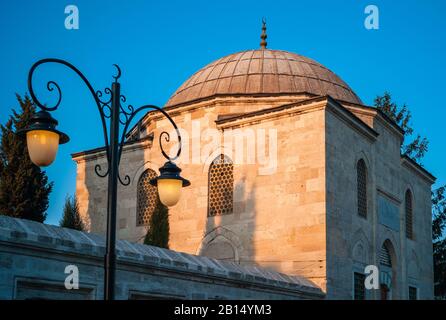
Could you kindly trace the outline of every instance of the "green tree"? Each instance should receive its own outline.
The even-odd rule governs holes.
[[[145,244],[168,249],[169,235],[169,229],[168,208],[162,204],[158,198],[155,209],[150,218],[147,233],[144,240],[144,244]]]
[[[79,212],[79,207],[76,195],[72,197],[67,195],[65,201],[62,218],[59,223],[61,227],[69,228],[77,230],[82,231],[84,230],[84,226]]]
[[[413,135],[414,131],[411,122],[412,116],[410,111],[405,104],[400,108],[396,103],[392,101],[391,94],[388,92],[384,92],[383,96],[377,96],[374,101],[375,107],[380,110],[399,125],[404,131],[404,140],[406,140]],[[401,152],[420,164],[423,157],[428,150],[428,145],[429,143],[427,139],[417,134],[410,142],[404,141],[404,142],[401,148]]]
[[[432,204],[433,202],[432,211],[433,220],[432,231],[433,244],[434,266],[434,280],[435,296],[438,298],[446,299],[446,237],[445,233],[446,219],[446,204],[445,193],[446,187],[444,186],[437,189],[432,192]]]
[[[46,211],[49,205],[49,195],[52,190],[53,183],[48,181],[46,173],[32,163],[28,155],[25,138],[15,134],[16,131],[25,128],[29,124],[31,119],[35,112],[35,108],[28,95],[23,99],[18,94],[17,97],[20,107],[19,113],[13,109],[12,114],[5,125],[0,126],[1,133],[0,154],[0,214],[20,218],[43,222],[46,218]]]

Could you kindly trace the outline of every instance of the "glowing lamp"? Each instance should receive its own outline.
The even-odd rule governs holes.
[[[69,137],[65,134],[55,129],[58,123],[47,111],[39,111],[32,119],[29,127],[18,131],[18,134],[26,135],[27,146],[30,159],[36,165],[42,167],[48,166],[55,160],[59,144],[63,144],[69,141]]]
[[[189,186],[190,182],[180,176],[181,169],[172,162],[168,160],[159,170],[161,175],[149,182],[153,185],[157,186],[160,200],[163,204],[169,207],[173,206],[178,203],[181,195],[181,188]]]

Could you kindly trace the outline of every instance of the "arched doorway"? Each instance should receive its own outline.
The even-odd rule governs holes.
[[[380,296],[381,300],[389,300],[395,297],[396,279],[396,257],[394,248],[390,240],[387,240],[382,244],[379,255],[380,285]]]

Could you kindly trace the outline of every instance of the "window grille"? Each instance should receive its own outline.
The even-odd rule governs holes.
[[[153,169],[148,169],[140,176],[137,187],[137,226],[149,225],[148,224],[151,216],[155,209],[158,200],[157,189],[156,187],[150,184],[150,180],[156,178],[156,173]]]
[[[379,255],[380,260],[380,264],[384,266],[392,267],[391,258],[390,252],[386,244],[383,244],[383,245],[380,251],[380,257]]]
[[[407,190],[405,196],[405,210],[406,230],[406,237],[410,239],[413,239],[413,212],[412,199],[412,195],[410,190]]]
[[[409,300],[417,300],[417,288],[415,287],[409,286]]]
[[[363,159],[362,159],[358,161],[357,166],[357,205],[358,215],[363,217],[366,218],[367,216],[367,171],[365,163]]]
[[[211,163],[209,170],[209,177],[208,186],[209,190],[208,199],[208,216],[212,216],[232,214],[233,212],[233,185],[234,181],[233,174],[233,163],[226,155],[220,155]]]
[[[364,285],[365,279],[365,275],[360,273],[355,272],[354,275],[354,300],[365,300],[365,283]]]

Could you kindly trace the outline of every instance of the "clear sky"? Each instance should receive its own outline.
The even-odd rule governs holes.
[[[47,1],[16,0],[0,2],[0,122],[4,124],[12,107],[17,107],[15,93],[25,94],[28,68],[39,58],[54,57],[69,60],[84,73],[96,89],[103,89],[110,84],[115,71],[112,67],[113,62],[119,64],[123,70],[122,91],[132,105],[153,104],[162,106],[181,83],[201,67],[214,60],[230,53],[259,47],[262,15],[268,19],[268,48],[286,50],[310,57],[326,66],[343,78],[361,98],[365,104],[371,105],[375,96],[389,90],[398,103],[407,103],[412,113],[415,130],[430,139],[430,149],[423,162],[426,168],[438,178],[437,186],[446,183],[445,152],[445,128],[446,110],[444,105],[446,58],[446,0],[367,1],[360,0],[262,1],[227,0],[223,1],[145,1],[139,0],[117,1],[93,0]],[[55,184],[50,200],[47,223],[57,224],[61,216],[65,196],[75,192],[76,165],[70,158],[71,153],[100,146],[103,142],[99,116],[92,99],[83,83],[64,67],[44,67],[35,78],[35,87],[44,101],[53,102],[44,87],[48,79],[58,80],[63,92],[62,106],[53,114],[60,122],[59,128],[71,135],[71,143],[61,146],[56,162],[46,170],[49,177]],[[378,5],[381,24],[379,30],[367,30],[364,26],[364,8],[370,4]],[[66,30],[64,24],[66,15],[63,10],[71,3],[79,8],[79,30]]]

